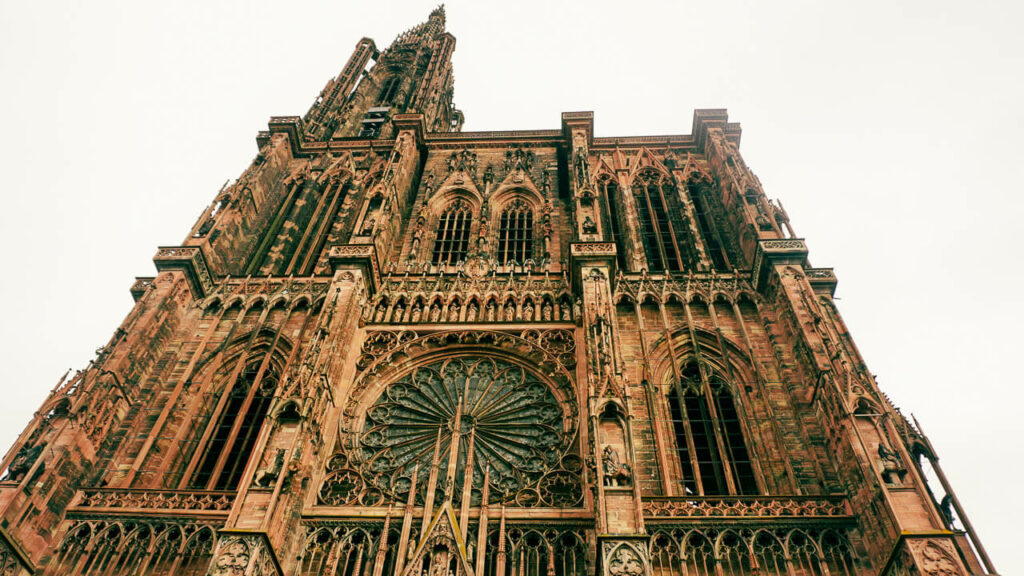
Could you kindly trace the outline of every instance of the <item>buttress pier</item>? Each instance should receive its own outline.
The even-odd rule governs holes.
[[[741,131],[722,110],[697,110],[690,135],[596,138],[592,112],[565,112],[555,130],[462,132],[463,114],[453,105],[452,37],[442,7],[383,49],[365,37],[304,116],[273,117],[257,138],[258,154],[238,179],[217,193],[180,245],[158,248],[155,277],[138,278],[130,290],[136,305],[87,367],[61,379],[0,464],[0,575],[421,576],[949,576],[995,573],[924,434],[886,399],[866,367],[835,305],[833,269],[815,267],[781,204],[770,200],[738,151]]]

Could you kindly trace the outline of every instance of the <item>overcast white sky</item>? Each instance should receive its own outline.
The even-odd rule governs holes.
[[[918,416],[1001,573],[1024,573],[1019,541],[1024,444],[1020,366],[1024,307],[1021,241],[1024,72],[1023,3],[1007,2],[559,2],[448,2],[448,29],[457,37],[455,102],[467,115],[466,130],[558,128],[562,111],[594,110],[596,135],[689,134],[693,108],[725,108],[744,128],[741,151],[770,196],[784,202],[798,234],[808,239],[813,265],[837,269],[841,309],[870,368],[899,407]],[[360,37],[370,36],[383,48],[401,31],[427,18],[432,2],[12,2],[0,5],[0,96],[4,133],[0,143],[0,228],[5,236],[0,301],[6,304],[0,329],[0,446],[8,447],[65,369],[83,367],[133,305],[128,290],[134,276],[152,275],[156,246],[178,244],[224,181],[236,177],[256,153],[255,136],[271,115],[302,115],[328,79],[338,73]]]

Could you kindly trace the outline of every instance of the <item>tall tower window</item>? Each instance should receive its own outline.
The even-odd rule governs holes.
[[[716,269],[727,270],[729,265],[713,224],[713,218],[708,209],[708,199],[705,195],[705,190],[694,187],[691,191],[695,217],[709,255]]]
[[[511,262],[521,263],[533,257],[533,213],[529,206],[520,200],[516,200],[503,211],[500,218],[498,254],[499,263],[505,264]]]
[[[469,245],[470,231],[472,220],[472,210],[469,204],[461,200],[456,200],[445,211],[439,219],[434,247],[432,255],[432,263],[436,265],[453,265],[467,258]]]
[[[248,362],[229,389],[225,391],[226,400],[222,401],[211,436],[191,481],[191,487],[199,489],[232,490],[236,488],[247,464],[277,386],[278,377],[271,363],[259,358]]]
[[[633,188],[647,261],[651,271],[684,271],[690,263],[685,227],[682,222],[682,212],[674,195],[675,189],[671,184],[666,182],[662,176],[653,170],[646,170],[638,175],[633,184]]]
[[[378,98],[378,105],[382,106],[392,104],[394,99],[397,95],[398,91],[400,87],[402,78],[398,75],[389,77],[385,80]]]
[[[727,383],[712,374],[705,382],[696,364],[689,363],[681,370],[682,382],[672,387],[668,400],[686,494],[699,495],[758,494],[758,488],[749,454],[746,447],[736,407]]]
[[[617,214],[618,211],[611,208],[614,206],[618,206],[617,202],[618,198],[618,186],[613,178],[609,177],[600,180],[598,185],[604,197],[605,219],[607,220],[611,236],[610,240],[616,244],[616,256],[619,267],[625,269],[625,252],[621,240],[621,234]]]

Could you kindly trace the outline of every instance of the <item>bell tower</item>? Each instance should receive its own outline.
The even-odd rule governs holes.
[[[453,105],[454,83],[450,58],[455,47],[455,38],[445,30],[445,11],[443,5],[430,13],[428,20],[400,34],[386,50],[379,51],[371,39],[363,38],[357,45],[351,58],[338,76],[327,83],[320,95],[303,118],[307,137],[316,140],[329,140],[333,138],[391,138],[394,134],[392,119],[396,114],[423,113],[426,127],[433,132],[460,131],[464,116]]]

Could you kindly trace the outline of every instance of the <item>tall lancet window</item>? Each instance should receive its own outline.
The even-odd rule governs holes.
[[[612,177],[600,178],[598,185],[603,195],[604,200],[603,205],[605,212],[605,218],[608,224],[610,233],[610,240],[616,244],[616,255],[618,264],[621,269],[626,269],[625,253],[625,249],[622,243],[622,236],[618,219],[619,210],[613,207],[619,206],[618,191],[618,185]]]
[[[233,380],[224,391],[215,413],[215,421],[199,463],[192,477],[191,486],[197,489],[232,490],[237,487],[252,452],[278,383],[278,377],[273,363],[261,356],[249,360],[234,376]]]
[[[472,222],[472,208],[467,202],[457,199],[446,209],[439,219],[434,247],[432,255],[432,263],[436,265],[453,265],[467,258],[470,238],[470,230]]]
[[[400,87],[402,78],[398,75],[387,78],[383,84],[378,100],[378,105],[387,105],[392,104],[397,94]]]
[[[729,385],[714,374],[709,375],[705,381],[696,364],[691,362],[685,365],[681,372],[682,381],[671,385],[668,400],[686,494],[701,495],[726,495],[730,494],[753,495],[759,492],[749,453],[746,447],[737,409],[731,394]]]
[[[515,200],[501,213],[499,231],[498,260],[502,265],[512,262],[521,263],[533,257],[533,213],[530,207],[524,202],[520,200]]]
[[[683,223],[683,213],[677,198],[675,188],[658,173],[652,170],[645,170],[635,178],[632,185],[641,227],[641,234],[650,271],[684,271],[691,263],[686,227]]]

